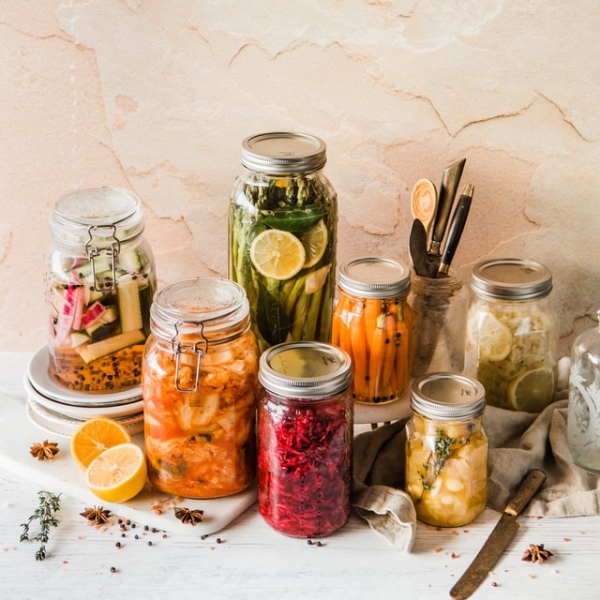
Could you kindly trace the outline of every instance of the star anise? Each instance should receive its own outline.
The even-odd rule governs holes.
[[[46,440],[42,443],[34,443],[30,448],[30,454],[34,457],[41,461],[46,459],[51,460],[59,451],[58,444],[55,442],[50,442]]]
[[[104,510],[102,506],[98,507],[94,506],[95,507],[86,507],[84,511],[80,515],[87,519],[90,524],[99,525],[108,523],[109,518],[111,514],[110,510],[105,509]]]
[[[193,510],[183,507],[174,507],[174,511],[175,517],[185,524],[189,524],[193,526],[197,524],[202,522],[204,518],[204,511],[197,509],[198,510]]]
[[[544,548],[544,544],[530,544],[529,548],[525,551],[522,557],[523,561],[531,562],[533,563],[538,562],[541,564],[553,556],[552,552]]]

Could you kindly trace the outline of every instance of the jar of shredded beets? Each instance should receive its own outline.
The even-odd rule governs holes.
[[[350,516],[351,470],[351,447],[353,431],[353,404],[349,387],[352,379],[351,360],[346,352],[329,344],[305,341],[284,343],[273,347],[262,354],[259,367],[259,380],[263,387],[258,410],[258,505],[261,514],[268,524],[281,533],[294,537],[308,538],[325,536],[342,527]]]

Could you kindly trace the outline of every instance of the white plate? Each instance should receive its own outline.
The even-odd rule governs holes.
[[[27,394],[28,398],[49,410],[73,419],[83,420],[100,416],[116,419],[137,414],[143,411],[143,401],[140,397],[137,401],[131,401],[125,404],[115,405],[76,405],[66,404],[45,396],[42,394],[33,386],[26,373],[23,379],[23,385]]]
[[[27,376],[31,384],[39,393],[48,398],[67,404],[77,406],[101,406],[118,405],[137,400],[141,397],[141,385],[123,391],[107,393],[97,392],[81,392],[72,390],[60,385],[51,378],[49,370],[50,354],[47,344],[34,354],[27,368]]]

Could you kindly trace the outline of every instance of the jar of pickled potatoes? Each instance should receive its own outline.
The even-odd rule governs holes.
[[[474,293],[468,315],[466,353],[468,374],[484,384],[488,404],[514,410],[538,413],[553,401],[558,373],[558,324],[556,314],[547,301],[552,288],[552,276],[548,268],[534,261],[517,259],[494,259],[481,262],[473,270],[471,286]]]
[[[382,258],[359,258],[342,265],[339,270],[338,281],[340,296],[332,317],[332,344],[343,349],[351,356],[353,371],[352,394],[355,401],[367,403],[384,403],[398,400],[407,388],[410,375],[412,324],[412,311],[406,301],[410,286],[410,270],[397,262]]]
[[[461,375],[446,373],[433,373],[422,376],[413,382],[411,396],[412,415],[406,426],[406,489],[414,503],[418,519],[430,525],[444,527],[456,527],[468,524],[484,511],[487,498],[487,477],[488,443],[481,421],[486,402],[484,388],[479,382]]]
[[[343,526],[350,516],[351,472],[351,447],[353,432],[353,405],[349,387],[352,376],[350,357],[343,351],[328,344],[316,342],[289,342],[271,348],[261,355],[259,377],[263,389],[258,410],[258,504],[261,515],[269,525],[279,532],[294,537],[318,537],[327,535]]]
[[[209,276],[179,281],[165,286],[156,293],[151,309],[151,333],[146,344],[142,382],[145,443],[149,480],[161,492],[192,498],[214,498],[234,494],[245,489],[253,482],[256,472],[255,414],[258,388],[258,347],[250,325],[248,302],[243,290],[237,283]]]
[[[149,330],[149,311],[156,285],[156,275],[152,251],[143,236],[144,220],[140,200],[132,193],[123,189],[106,187],[76,191],[61,198],[54,204],[50,217],[52,244],[47,253],[44,277],[46,302],[49,313],[49,372],[58,384],[76,391],[113,392],[139,385],[141,380],[142,353]]]
[[[288,341],[311,340],[329,342],[334,289],[337,230],[337,197],[323,170],[326,163],[326,147],[323,141],[311,135],[295,133],[267,133],[249,137],[243,141],[241,155],[242,171],[236,180],[231,196],[229,214],[229,250],[228,269],[229,277],[244,287],[249,299],[252,325],[262,351],[271,346]]]

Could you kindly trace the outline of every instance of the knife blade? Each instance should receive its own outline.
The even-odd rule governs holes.
[[[409,237],[409,247],[412,263],[416,274],[421,277],[436,277],[438,268],[438,259],[429,255],[427,251],[427,236],[425,228],[422,222],[418,219],[414,218]]]
[[[451,590],[449,595],[455,600],[464,600],[472,595],[485,579],[513,538],[519,528],[516,518],[525,507],[546,479],[546,474],[537,468],[528,472],[517,491],[507,505],[500,519],[492,531],[481,549],[465,572]]]
[[[441,252],[440,248],[444,235],[456,193],[465,163],[467,159],[462,159],[448,167],[443,171],[441,184],[438,196],[438,205],[432,229],[432,239],[428,250],[430,254],[440,256]]]
[[[447,274],[462,235],[469,212],[472,200],[474,189],[473,185],[467,183],[459,199],[455,209],[449,226],[447,238],[438,272],[438,276]]]

